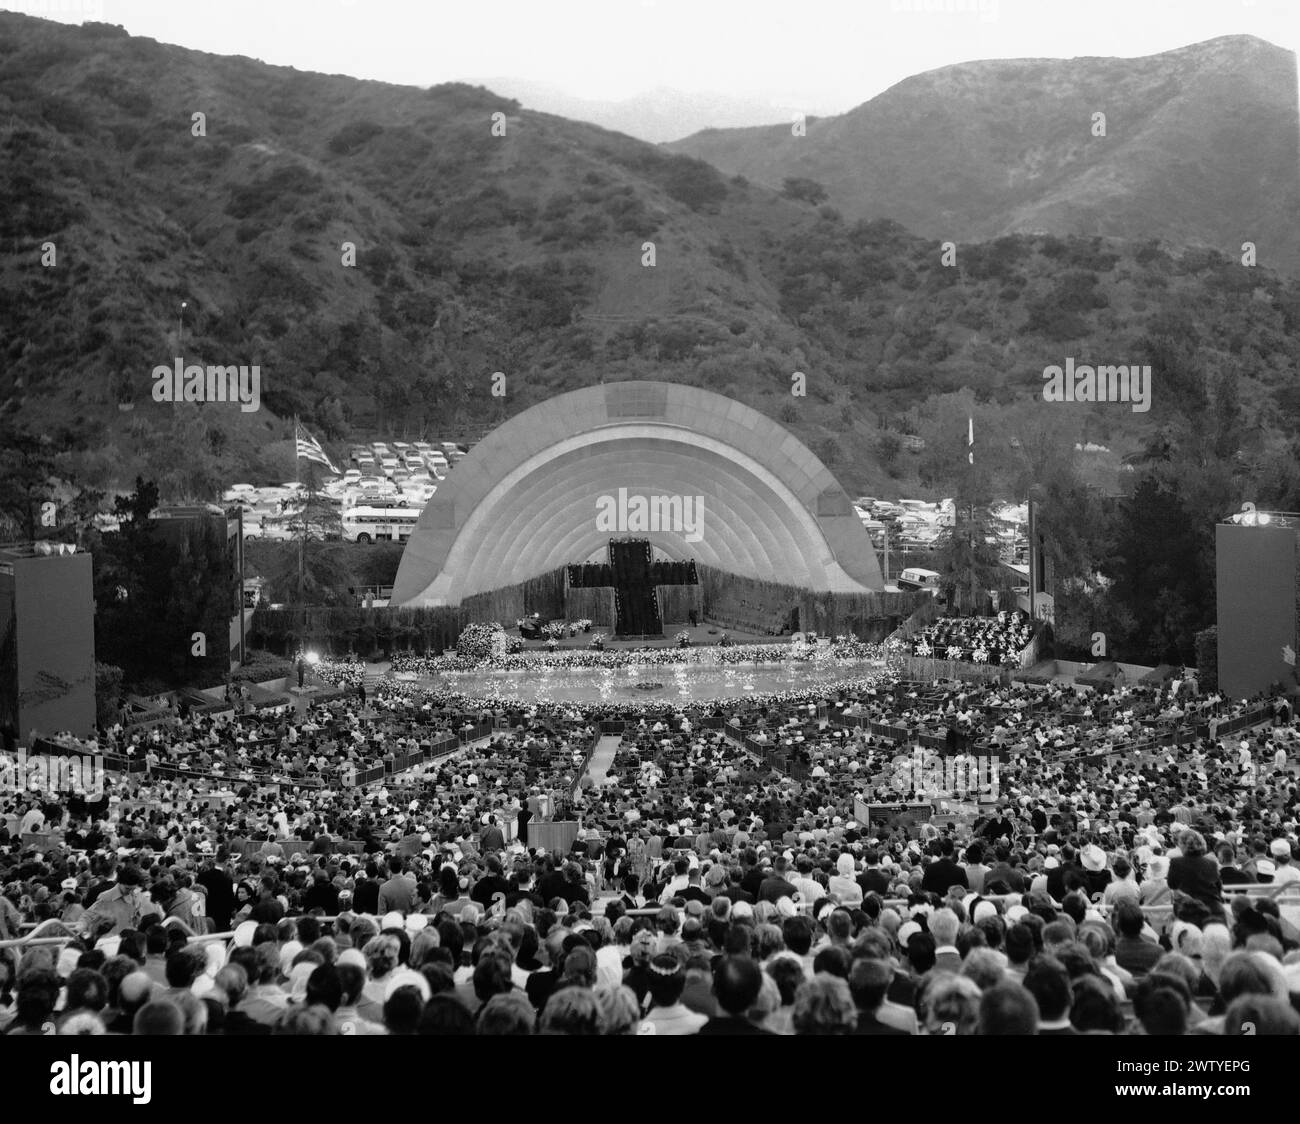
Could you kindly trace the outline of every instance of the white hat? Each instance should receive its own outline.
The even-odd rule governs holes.
[[[380,926],[381,931],[389,929],[400,929],[404,928],[404,920],[403,915],[399,912],[394,910],[389,912],[384,915],[381,921]]]
[[[395,991],[404,986],[415,986],[420,992],[425,1003],[432,997],[431,987],[425,977],[420,973],[408,968],[402,968],[392,973],[384,989],[384,997],[385,1001],[392,996]]]

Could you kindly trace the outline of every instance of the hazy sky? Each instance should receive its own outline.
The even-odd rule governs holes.
[[[124,26],[130,33],[213,53],[250,56],[273,64],[415,85],[502,75],[553,85],[576,97],[600,100],[626,97],[657,86],[762,99],[823,113],[847,110],[913,73],[976,58],[1142,56],[1225,34],[1253,34],[1295,51],[1300,44],[1300,0],[549,0],[219,0],[207,4],[173,0],[0,0],[1,7],[74,23],[94,18]]]

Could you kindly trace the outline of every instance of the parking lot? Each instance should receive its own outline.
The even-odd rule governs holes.
[[[339,475],[323,470],[319,497],[337,507],[339,514],[360,506],[381,508],[398,507],[418,513],[467,453],[467,446],[455,442],[395,441],[352,445],[348,451],[348,460]],[[297,480],[271,485],[233,484],[222,493],[224,503],[243,508],[245,537],[284,542],[298,536],[308,493],[306,486]],[[336,537],[323,528],[318,528],[321,537]]]

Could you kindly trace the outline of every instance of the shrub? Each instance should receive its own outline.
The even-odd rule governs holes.
[[[675,156],[668,161],[663,186],[670,196],[694,210],[699,210],[709,204],[724,199],[727,194],[726,183],[715,168],[701,160],[683,156]]]
[[[803,177],[786,177],[783,182],[782,196],[790,199],[809,203],[815,205],[822,203],[828,198],[828,193],[823,185],[812,179]]]
[[[95,668],[96,721],[99,728],[109,727],[117,723],[121,700],[123,680],[123,672],[120,667],[96,661]]]
[[[327,146],[331,152],[337,155],[348,155],[363,147],[368,141],[384,132],[384,126],[369,120],[350,122],[331,137]]]

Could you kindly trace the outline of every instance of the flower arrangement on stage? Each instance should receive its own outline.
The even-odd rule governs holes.
[[[501,624],[497,622],[473,623],[466,626],[458,639],[456,649],[456,658],[459,663],[476,664],[505,658],[507,653],[507,637]]]
[[[476,659],[462,646],[455,653],[438,656],[397,653],[392,660],[394,672],[430,676],[448,672],[479,670],[526,671],[547,668],[621,669],[646,666],[713,664],[728,666],[765,663],[858,663],[876,660],[888,661],[905,653],[904,645],[891,640],[879,645],[847,637],[819,646],[802,643],[737,644],[679,647],[606,649],[607,635],[597,634],[587,649],[507,652]]]
[[[829,693],[843,691],[853,694],[876,689],[881,683],[891,681],[893,674],[883,669],[879,673],[839,680],[832,684],[807,684],[780,691],[763,692],[727,690],[696,699],[680,699],[670,702],[661,698],[636,700],[625,695],[617,699],[602,695],[611,713],[665,717],[679,712],[685,707],[720,704],[743,704],[758,708],[775,705],[806,704],[824,701]],[[436,690],[389,682],[384,689],[402,691],[441,707],[468,709],[520,706],[520,699],[507,689],[476,690],[472,692]],[[528,701],[530,706],[564,708],[573,704],[558,703],[542,698]],[[624,690],[652,690],[653,681],[646,681],[646,685],[634,684]]]

